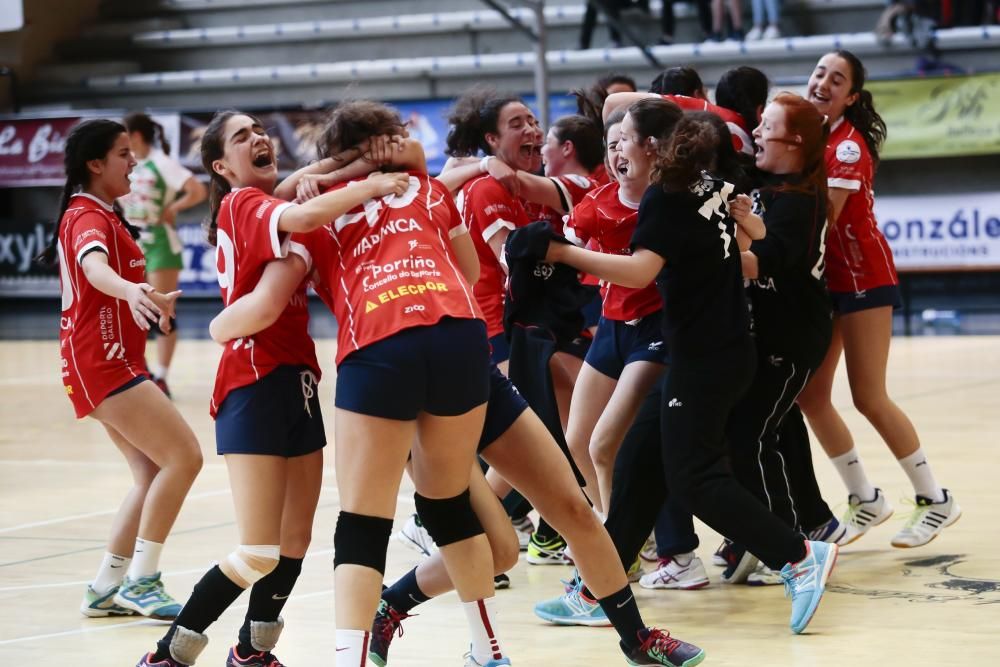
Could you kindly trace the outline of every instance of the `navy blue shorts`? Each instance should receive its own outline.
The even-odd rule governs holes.
[[[325,433],[314,373],[306,366],[280,366],[254,383],[231,391],[224,400],[217,413],[215,424],[217,454],[249,454],[279,456],[289,458],[309,454],[324,447],[326,443]]]
[[[122,385],[108,393],[105,397],[105,399],[123,392],[149,379],[147,375],[138,375]]]
[[[490,354],[490,362],[493,364],[499,364],[509,360],[510,356],[510,345],[504,333],[501,333],[489,338]]]
[[[477,449],[480,453],[505,433],[529,406],[510,380],[500,372],[496,365],[492,364],[490,370],[490,391],[483,431]]]
[[[344,358],[338,367],[335,402],[337,408],[370,416],[407,421],[414,420],[422,412],[437,416],[459,416],[488,401],[489,395],[489,349],[484,322],[476,319],[457,319],[448,317],[433,325],[408,328],[356,351]]]
[[[589,329],[598,325],[600,320],[603,309],[603,298],[599,289],[595,286],[594,288],[595,292],[594,297],[583,307],[582,311],[585,320],[584,327]]]
[[[661,327],[660,312],[642,318],[633,324],[601,317],[596,334],[585,359],[586,363],[608,377],[618,379],[627,364],[637,361],[647,361],[663,364],[667,363],[667,353]]]
[[[834,313],[845,314],[887,306],[891,306],[895,309],[901,308],[902,303],[899,285],[887,285],[857,292],[830,292]]]

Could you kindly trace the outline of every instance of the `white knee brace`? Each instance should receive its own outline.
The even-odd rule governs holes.
[[[240,545],[237,549],[226,557],[219,565],[224,574],[237,584],[244,588],[248,588],[274,570],[280,559],[280,547],[276,545]]]

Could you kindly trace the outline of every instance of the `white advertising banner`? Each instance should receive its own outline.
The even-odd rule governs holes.
[[[875,197],[875,210],[880,229],[891,246],[897,268],[902,271],[928,269],[1000,269],[1000,192],[988,193],[968,193],[948,195],[902,196]]]

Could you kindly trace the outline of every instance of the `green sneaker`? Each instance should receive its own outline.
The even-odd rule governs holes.
[[[535,533],[530,538],[527,549],[526,559],[529,564],[536,565],[572,565],[573,561],[565,554],[567,544],[561,536],[557,536],[546,542],[541,542]]]
[[[108,592],[104,594],[97,593],[92,587],[88,585],[85,595],[79,609],[83,615],[93,618],[112,616],[124,616],[136,614],[133,610],[120,606],[113,601],[118,589],[117,585]]]
[[[628,583],[634,583],[640,581],[643,575],[641,558],[637,557],[627,572]]]
[[[583,586],[579,579],[577,585],[558,598],[536,604],[534,611],[539,618],[557,625],[605,626],[612,625],[596,600],[591,600],[582,593]]]
[[[183,607],[165,591],[159,572],[152,575],[133,580],[127,576],[119,588],[113,599],[114,603],[120,606],[151,618],[163,620],[173,620]]]

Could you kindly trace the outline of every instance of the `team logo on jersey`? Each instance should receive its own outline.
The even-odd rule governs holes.
[[[843,140],[837,147],[836,152],[836,156],[839,161],[848,164],[852,164],[858,162],[861,157],[861,149],[857,142],[850,140]]]

